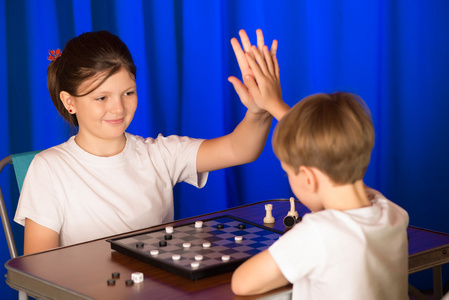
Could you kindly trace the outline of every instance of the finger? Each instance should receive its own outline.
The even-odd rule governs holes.
[[[271,55],[268,50],[268,47],[266,46],[264,46],[263,51],[263,55],[266,62],[269,73],[273,76],[275,76],[275,70],[272,59]]]
[[[236,38],[232,38],[231,40],[231,44],[238,63],[240,69],[242,73],[243,74],[244,74],[249,71],[249,66],[245,57],[245,54]]]
[[[262,53],[264,44],[264,38],[263,33],[261,29],[257,29],[256,31],[257,39],[257,47],[260,53]]]
[[[237,39],[236,38],[232,38],[231,41],[231,45],[233,49],[235,55],[238,61],[240,61],[243,57],[244,59],[244,53]]]
[[[266,62],[259,51],[253,46],[252,49],[254,57],[255,55],[256,61],[257,63],[264,75],[270,75],[269,70],[268,70]],[[251,65],[250,66],[252,69]]]
[[[279,82],[280,80],[280,75],[279,64],[276,56],[274,55],[272,55],[272,59],[274,64],[275,71],[275,75],[278,80]]]
[[[277,53],[278,42],[277,40],[273,40],[270,52],[271,55],[276,55]]]
[[[246,99],[249,97],[249,93],[247,88],[240,80],[233,76],[229,76],[228,80],[233,86],[236,92],[242,100],[245,99]],[[247,75],[246,77],[252,77],[248,75]]]
[[[251,44],[249,39],[245,31],[246,30],[241,29],[239,32],[239,34],[242,44],[243,48],[245,52],[251,52],[250,47],[251,49]]]
[[[245,76],[244,81],[246,87],[251,95],[255,98],[260,96],[260,92],[256,81],[253,77],[248,75],[249,76]]]
[[[253,72],[256,81],[260,81],[264,75],[260,67],[254,58],[252,57],[247,53],[245,54],[246,58],[250,67]],[[256,48],[254,51],[257,52]],[[245,78],[246,80],[246,75]]]

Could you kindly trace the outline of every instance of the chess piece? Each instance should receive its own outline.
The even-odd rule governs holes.
[[[294,199],[292,196],[290,199],[290,210],[284,218],[283,222],[285,226],[289,228],[292,227],[302,219],[298,216],[297,210],[296,212],[295,207]]]
[[[296,224],[296,220],[294,216],[286,215],[288,216],[284,217],[283,222],[286,227],[292,227]]]
[[[272,204],[266,204],[265,206],[266,214],[265,218],[263,220],[264,223],[274,223],[275,221],[274,217],[272,215]]]
[[[292,216],[296,219],[298,218],[298,214],[296,210],[295,209],[294,197],[290,197],[290,210],[287,215],[288,216]]]

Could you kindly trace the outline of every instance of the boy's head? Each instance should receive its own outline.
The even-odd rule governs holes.
[[[339,92],[330,94],[316,94],[305,98],[295,105],[280,121],[275,130],[272,141],[274,151],[279,160],[285,164],[290,165],[297,173],[300,166],[315,167],[327,175],[337,185],[352,183],[363,178],[369,163],[372,149],[374,145],[374,130],[369,110],[363,100],[356,95],[344,92]]]

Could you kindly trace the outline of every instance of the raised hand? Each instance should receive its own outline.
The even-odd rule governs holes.
[[[243,48],[243,50],[240,44],[236,38],[231,38],[231,44],[235,54],[239,66],[242,74],[242,78],[249,76],[254,77],[253,71],[249,65],[246,58],[246,54],[251,55],[249,56],[254,57],[253,51],[251,49],[252,45],[245,31],[240,29],[239,33]],[[254,101],[254,99],[250,93],[249,93],[248,89],[239,79],[234,76],[230,76],[228,79],[233,85],[243,104],[251,111],[255,113],[260,113],[264,112]],[[262,30],[258,29],[256,32],[257,38],[257,51],[261,54],[263,53],[264,43],[264,39],[263,35]],[[271,54],[276,55],[277,47],[277,41],[274,40],[271,47]]]
[[[254,45],[251,48],[252,55],[246,53],[245,55],[247,62],[253,73],[252,76],[248,74],[243,78],[246,87],[254,101],[255,104],[261,109],[267,111],[277,119],[280,120],[289,109],[288,105],[285,104],[282,99],[282,93],[280,83],[279,67],[276,55],[269,52],[267,46],[262,46],[262,54]]]
[[[242,73],[242,79],[247,75],[253,75],[252,71],[247,62],[245,57],[245,53],[252,55],[251,47],[252,47],[251,43],[244,29],[239,31],[239,35],[242,43],[243,49],[236,38],[231,38],[231,44],[237,59],[238,64]],[[262,30],[256,30],[257,40],[257,47],[258,51],[262,54],[263,49],[264,45],[264,38]],[[276,55],[277,47],[277,42],[275,39],[272,44],[271,50],[271,54]]]

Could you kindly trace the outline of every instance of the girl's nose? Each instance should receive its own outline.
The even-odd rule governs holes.
[[[116,98],[114,98],[111,104],[110,111],[111,113],[115,114],[119,114],[123,113],[124,109],[123,101],[120,96]]]

